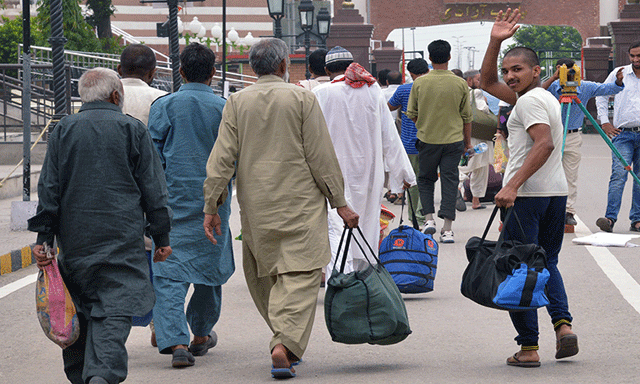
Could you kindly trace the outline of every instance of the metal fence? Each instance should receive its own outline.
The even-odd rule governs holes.
[[[18,64],[0,64],[0,99],[2,111],[0,118],[0,142],[9,142],[22,141],[23,130],[22,115],[22,93],[24,85],[22,79],[22,66]],[[54,113],[52,82],[52,64],[33,64],[31,78],[31,100],[30,104],[31,120],[31,137],[37,136],[50,120]],[[79,103],[79,99],[74,100],[71,94],[70,82],[71,76],[70,67],[66,67],[67,87],[67,102],[66,109],[67,113],[71,113],[74,102]]]

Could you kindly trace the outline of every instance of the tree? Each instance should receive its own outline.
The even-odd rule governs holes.
[[[513,37],[516,43],[508,46],[503,52],[503,55],[508,50],[516,46],[524,46],[532,49],[540,55],[541,66],[543,71],[542,78],[546,78],[552,74],[554,70],[556,60],[563,57],[579,58],[582,45],[582,39],[580,34],[575,28],[567,26],[546,26],[526,25],[517,30]],[[545,52],[541,56],[540,52]]]
[[[112,15],[114,14],[115,10],[110,0],[86,0],[87,7],[92,11],[92,15],[88,16],[87,20],[89,23],[97,28],[98,37],[102,39],[108,39],[112,37],[112,33],[110,21]]]
[[[3,16],[2,19],[2,25],[0,25],[0,63],[14,64],[18,64],[18,44],[22,43],[23,36],[22,35],[23,28],[22,27],[22,18],[9,19]],[[32,40],[33,42],[33,35]]]
[[[97,37],[93,28],[84,18],[79,4],[81,0],[62,0],[63,16],[63,25],[64,35],[67,40],[65,44],[65,49],[90,52],[96,52],[119,53],[122,49],[116,38],[112,37],[101,39]],[[34,18],[33,22],[37,29],[41,32],[36,39],[36,45],[49,46],[48,40],[51,35],[50,14],[50,0],[39,0],[38,15]]]
[[[579,33],[575,28],[567,26],[540,26],[531,25],[523,26],[517,30],[513,37],[517,44],[510,45],[507,49],[517,46],[525,46],[532,49],[537,52],[540,51],[581,51],[582,39]]]

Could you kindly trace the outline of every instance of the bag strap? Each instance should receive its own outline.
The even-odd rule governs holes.
[[[419,225],[417,221],[414,208],[412,203],[411,198],[409,191],[409,189],[406,189],[405,192],[406,197],[402,200],[400,218],[399,224],[398,228],[402,225],[403,221],[403,213],[406,202],[408,200],[409,204],[411,214],[411,218],[412,224],[414,229],[419,230]]]
[[[365,245],[366,245],[369,250],[370,254],[373,258],[378,264],[381,264],[381,262],[372,248],[366,239],[359,226],[356,228]],[[367,253],[363,248],[361,244],[360,244],[355,236],[353,236],[354,241],[357,245],[361,251],[368,263],[371,264],[371,260],[367,257]]]
[[[344,252],[342,256],[342,260],[339,272],[342,274],[346,265],[347,256],[352,235],[352,228],[345,227],[341,236],[340,242],[336,254],[336,260],[333,266],[333,270],[335,270],[337,265],[339,261],[344,240],[346,234],[346,243],[344,248]]]
[[[504,235],[507,230],[507,223],[512,216],[514,216],[520,230],[523,239],[525,239],[526,235],[523,228],[518,216],[512,206],[506,210],[505,217],[498,241],[495,247],[499,248],[504,241]],[[493,211],[483,233],[479,247],[482,246],[498,211],[501,209],[497,206],[495,206]]]

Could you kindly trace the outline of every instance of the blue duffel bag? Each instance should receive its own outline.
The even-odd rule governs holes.
[[[391,275],[401,293],[420,293],[429,292],[433,290],[437,267],[438,256],[438,245],[431,235],[425,234],[418,230],[418,225],[413,214],[413,228],[402,224],[402,217],[404,205],[404,200],[401,210],[399,227],[391,231],[389,235],[383,239],[380,245],[379,258],[382,264]],[[413,207],[406,191],[411,208],[413,213]]]

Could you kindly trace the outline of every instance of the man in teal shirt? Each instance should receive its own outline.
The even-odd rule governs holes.
[[[202,356],[217,343],[217,335],[212,330],[219,318],[221,305],[221,287],[235,270],[228,219],[230,214],[231,186],[226,200],[219,209],[222,225],[222,234],[216,237],[217,245],[212,245],[202,233],[204,199],[202,193],[203,183],[206,177],[206,163],[217,136],[225,101],[214,93],[210,86],[214,73],[215,54],[208,48],[198,43],[192,43],[184,49],[180,56],[181,65],[180,72],[186,83],[177,92],[157,99],[151,106],[149,117],[149,130],[158,149],[165,172],[169,196],[169,205],[173,210],[174,253],[163,265],[155,264],[153,268],[154,284],[157,300],[154,309],[154,317],[157,345],[161,354],[173,354],[172,366],[177,368],[194,365],[194,356]],[[184,305],[190,284],[195,286],[185,315]],[[194,336],[190,345],[189,327]]]

